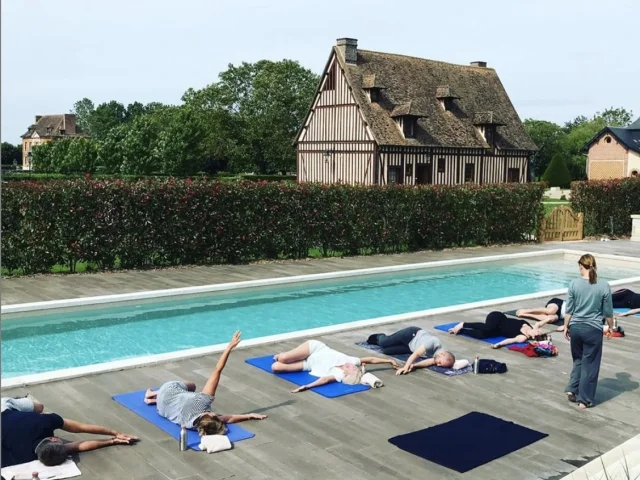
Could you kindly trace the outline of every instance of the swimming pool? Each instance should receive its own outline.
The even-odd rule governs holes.
[[[362,320],[519,295],[563,289],[577,275],[576,260],[559,254],[467,264],[452,264],[433,267],[336,278],[167,298],[88,306],[79,308],[36,311],[2,315],[2,380],[18,377],[202,347],[226,342],[236,329],[242,330],[244,340],[310,329],[345,324]],[[640,275],[640,269],[632,264],[625,266],[602,263],[598,272],[603,279],[616,280]]]

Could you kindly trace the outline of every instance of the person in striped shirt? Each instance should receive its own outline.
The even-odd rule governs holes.
[[[201,392],[196,392],[196,385],[192,382],[170,381],[165,383],[156,391],[148,389],[145,395],[145,404],[157,404],[157,410],[160,415],[177,424],[185,426],[190,429],[196,429],[200,436],[208,435],[225,434],[227,429],[226,424],[236,423],[248,420],[262,420],[268,416],[255,413],[230,415],[219,415],[212,410],[212,406],[223,369],[231,352],[240,342],[241,333],[236,331],[223,353]]]

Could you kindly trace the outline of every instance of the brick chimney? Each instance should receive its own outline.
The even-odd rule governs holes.
[[[474,61],[469,64],[472,66],[482,68],[486,68],[487,66],[487,62],[483,61]]]
[[[347,38],[341,38],[337,40],[337,46],[343,58],[347,64],[357,64],[357,39]]]

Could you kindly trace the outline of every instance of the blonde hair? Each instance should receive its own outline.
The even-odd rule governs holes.
[[[217,416],[203,415],[196,420],[195,425],[200,436],[211,435],[220,435],[226,433],[226,424]]]
[[[588,270],[589,274],[589,283],[593,284],[597,283],[597,267],[595,258],[590,254],[585,254],[580,257],[578,262],[584,269]]]
[[[358,369],[345,375],[342,381],[342,383],[353,385],[359,384],[361,382],[364,371],[364,368],[358,368]]]

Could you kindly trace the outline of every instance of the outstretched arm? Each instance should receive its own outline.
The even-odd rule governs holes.
[[[249,420],[261,420],[267,418],[267,415],[260,414],[254,413],[248,414],[240,414],[224,415],[220,415],[218,418],[222,421],[227,424],[232,424],[241,422]]]
[[[421,346],[414,351],[407,361],[403,367],[397,370],[396,375],[402,375],[411,372],[415,366],[414,363],[419,358],[426,352],[425,346]],[[423,364],[429,360],[433,359],[427,359],[418,363]]]
[[[70,443],[66,445],[67,450],[70,454],[91,451],[110,446],[122,444],[129,445],[138,440],[136,439],[126,439],[115,437],[114,438],[102,440],[83,440]]]
[[[385,359],[374,357],[364,357],[359,359],[362,365],[371,364],[390,364],[395,369],[397,369],[399,365],[398,364],[396,360],[392,359]]]
[[[633,315],[640,313],[640,308],[636,308],[638,309],[632,309],[626,312],[622,313],[617,313],[616,312],[615,317],[623,317]]]
[[[106,427],[97,425],[87,424],[68,419],[63,419],[63,423],[62,430],[72,433],[85,433],[112,436],[116,439],[125,441],[127,442],[132,440],[137,441],[137,437],[121,433]]]
[[[205,384],[203,388],[202,392],[209,395],[214,396],[218,386],[221,374],[226,364],[231,351],[240,343],[241,332],[236,330],[231,340],[223,352],[214,370]]]
[[[518,335],[518,336],[511,338],[506,339],[502,341],[492,345],[492,348],[498,348],[511,344],[518,343],[522,343],[526,342],[527,338],[525,335]]]
[[[292,393],[297,393],[316,387],[324,385],[330,383],[337,381],[334,376],[324,376],[313,382],[309,384],[301,386],[298,388],[292,391]]]

